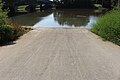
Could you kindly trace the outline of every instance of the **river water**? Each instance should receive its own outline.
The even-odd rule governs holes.
[[[93,26],[93,24],[95,24],[98,18],[98,16],[102,13],[100,12],[96,12],[95,10],[91,10],[85,9],[86,10],[78,9],[67,9],[65,10],[52,10],[40,12],[31,13],[17,16],[11,18],[11,20],[20,25],[25,26],[33,26],[33,28],[69,28],[82,27],[89,28]]]

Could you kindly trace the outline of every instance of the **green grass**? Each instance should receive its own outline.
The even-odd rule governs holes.
[[[120,9],[116,10],[113,10],[104,15],[99,18],[97,22],[91,30],[91,31],[100,36],[106,40],[110,41],[118,45],[120,45]]]

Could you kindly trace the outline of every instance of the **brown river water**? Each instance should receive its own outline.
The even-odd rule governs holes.
[[[93,23],[94,25],[98,19],[98,15],[99,17],[101,13],[102,15],[102,12],[98,12],[95,10],[83,9],[85,10],[81,9],[65,9],[67,10],[63,9],[65,10],[51,10],[40,12],[30,13],[26,14],[13,17],[10,19],[12,20],[18,24],[22,25],[23,26],[33,26],[33,28],[74,28],[76,27],[89,28],[93,27]]]

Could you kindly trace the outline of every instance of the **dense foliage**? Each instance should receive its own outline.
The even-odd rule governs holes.
[[[8,42],[16,39],[20,36],[25,32],[23,28],[7,20],[7,16],[6,13],[1,10],[2,5],[0,3],[0,45],[4,44]]]
[[[91,31],[102,37],[107,40],[112,41],[112,42],[117,44],[120,45],[120,8],[119,10],[115,10],[111,11],[105,15],[100,17],[97,23],[97,24],[94,25],[95,27],[91,29]]]
[[[13,33],[13,28],[9,25],[1,25],[0,28],[0,44],[6,43],[7,42],[11,40],[12,40],[12,36],[14,32]]]
[[[120,7],[120,0],[92,0],[95,4],[103,4],[107,2],[110,1],[110,5],[111,7]],[[105,2],[105,1],[107,1]]]
[[[63,8],[93,8],[93,5],[91,0],[55,0],[53,1],[58,3],[57,6]]]
[[[120,7],[120,0],[54,0],[55,4],[56,2],[58,6],[61,6],[67,8],[65,7],[69,8],[67,7],[72,8],[70,7],[75,8],[83,8],[81,7],[87,8],[85,7],[89,8],[92,7],[92,4],[101,4],[103,7],[108,8]]]

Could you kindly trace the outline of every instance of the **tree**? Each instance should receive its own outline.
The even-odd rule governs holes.
[[[113,8],[116,7],[120,7],[120,0],[91,0],[95,3],[93,4],[100,4],[104,6],[102,7],[108,6]]]
[[[93,4],[91,0],[61,0],[57,1],[59,0],[53,0],[55,1],[61,4],[59,5],[62,6],[64,8],[93,8]]]

